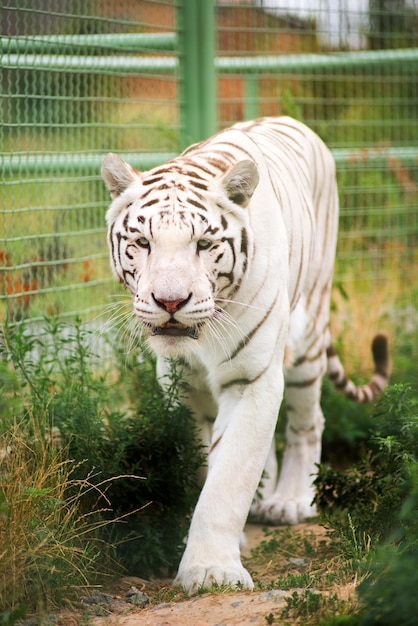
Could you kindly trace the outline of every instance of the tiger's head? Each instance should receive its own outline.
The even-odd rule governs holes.
[[[240,161],[229,167],[222,162],[197,165],[191,158],[180,158],[144,173],[140,173],[111,152],[105,157],[102,168],[102,176],[113,200],[106,216],[111,265],[115,275],[133,296],[133,309],[147,336],[150,347],[158,354],[166,356],[180,356],[196,348],[208,331],[216,338],[220,333],[226,317],[223,305],[232,299],[238,289],[248,266],[250,249],[252,243],[247,206],[258,183],[259,177],[255,164],[249,160]]]

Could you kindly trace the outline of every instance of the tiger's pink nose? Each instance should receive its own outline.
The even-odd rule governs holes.
[[[157,305],[165,310],[169,313],[172,314],[189,302],[191,298],[192,294],[190,293],[188,297],[184,299],[168,300],[161,299],[152,294],[152,296]]]

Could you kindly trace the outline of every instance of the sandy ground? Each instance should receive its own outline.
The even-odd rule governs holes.
[[[266,617],[272,614],[277,620],[285,603],[285,597],[291,594],[291,591],[276,590],[267,591],[244,591],[206,594],[177,602],[163,603],[123,615],[111,615],[104,618],[94,618],[88,623],[92,626],[234,626],[266,626],[267,622]],[[249,555],[250,550],[260,542],[264,536],[261,526],[255,525],[248,525],[246,529],[247,547],[242,553]],[[131,578],[127,584],[132,583]]]
[[[185,602],[161,604],[149,609],[143,609],[141,613],[133,614],[126,616],[103,620],[95,620],[93,624],[114,624],[120,626],[218,626],[223,625],[234,626],[267,626],[266,616],[270,614],[278,616],[280,609],[284,604],[283,596],[289,593],[278,590],[266,592],[242,592],[222,594],[209,594],[190,599]]]

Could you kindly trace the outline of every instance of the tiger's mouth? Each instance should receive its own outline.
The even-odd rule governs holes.
[[[151,336],[155,336],[160,335],[160,336],[179,337],[186,337],[194,339],[198,339],[199,331],[198,326],[187,326],[182,324],[178,322],[169,322],[157,327],[152,327],[151,332]]]

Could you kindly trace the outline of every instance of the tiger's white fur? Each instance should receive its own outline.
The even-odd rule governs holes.
[[[332,349],[329,332],[329,305],[337,232],[338,202],[334,160],[321,139],[304,125],[286,116],[240,123],[199,144],[192,146],[173,161],[141,174],[112,154],[107,155],[101,172],[114,200],[107,215],[113,272],[132,294],[134,311],[158,359],[158,376],[167,374],[167,357],[181,357],[190,388],[189,399],[208,453],[208,473],[194,513],[177,580],[191,593],[214,583],[253,587],[250,575],[241,565],[239,539],[251,506],[254,515],[269,523],[297,523],[314,514],[312,479],[319,461],[324,420],[320,406],[321,381],[326,369],[339,388],[358,401],[370,400],[386,385],[389,369],[386,337],[378,336],[374,344],[376,370],[370,383],[359,389],[345,378],[343,368]],[[273,436],[285,386],[288,418],[287,443],[280,475],[277,482]],[[262,498],[253,499],[265,465],[268,473]]]

